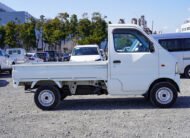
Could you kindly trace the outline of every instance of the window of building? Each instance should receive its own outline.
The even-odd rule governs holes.
[[[167,39],[165,40],[159,40],[160,45],[167,50],[171,52],[174,51],[182,51],[183,49],[182,45],[181,44],[181,39]]]

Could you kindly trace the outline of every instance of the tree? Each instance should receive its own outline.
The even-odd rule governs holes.
[[[46,16],[42,15],[41,14],[40,18],[36,24],[36,30],[38,31],[37,38],[37,46],[39,42],[40,39],[42,43],[42,49],[44,49],[43,42],[44,41],[43,38],[43,27],[45,22],[45,18],[44,17]]]
[[[70,19],[70,22],[69,29],[70,38],[76,46],[78,39],[78,29],[77,31],[78,26],[78,22],[77,15],[73,14]]]
[[[92,15],[91,22],[87,17],[87,15],[83,16],[83,19],[80,20],[79,23],[78,27],[79,33],[80,38],[78,42],[80,43],[78,44],[98,44],[100,47],[101,42],[105,41],[107,37],[107,24],[105,20],[106,15],[103,19],[100,13],[96,12],[95,11]]]
[[[37,47],[36,42],[36,36],[35,29],[36,23],[34,18],[31,18],[29,23],[26,23],[22,24],[21,29],[21,35],[20,37],[23,42],[24,49],[25,48],[28,52],[31,48],[37,48],[36,45]]]
[[[52,41],[55,45],[55,46],[58,45],[59,49],[60,52],[61,50],[61,41],[63,40],[65,36],[65,32],[62,31],[62,22],[57,18],[55,18],[51,23],[53,28]]]
[[[16,24],[13,22],[8,22],[6,26],[5,27],[6,31],[5,40],[5,44],[6,44],[10,47],[12,48],[17,47],[21,46],[20,45],[18,40],[19,40],[18,36],[17,35]]]
[[[51,47],[55,46],[54,45],[54,41],[52,37],[54,30],[53,26],[51,22],[48,22],[44,23],[43,31],[44,37],[44,42],[46,43]]]
[[[93,31],[92,38],[94,42],[100,46],[101,42],[105,41],[106,38],[107,40],[107,24],[105,20],[106,16],[103,18],[102,17],[100,13],[98,12],[94,12],[92,15],[92,25]]]
[[[4,26],[1,26],[0,29],[0,48],[4,48],[5,46],[5,41],[6,31]]]
[[[78,30],[77,28],[79,34],[79,38],[78,43],[81,44],[90,44],[90,40],[89,38],[91,34],[91,21],[88,19],[87,14],[88,13],[84,13],[83,16],[83,18],[79,20],[78,26]]]
[[[60,19],[61,23],[61,31],[63,32],[62,37],[62,41],[63,39],[65,45],[66,39],[70,38],[69,37],[69,22],[68,17],[69,19],[69,15],[66,11],[65,13],[59,13],[58,18]]]

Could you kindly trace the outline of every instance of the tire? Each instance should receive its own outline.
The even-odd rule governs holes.
[[[190,78],[190,66],[186,67],[184,74],[186,78]]]
[[[35,93],[34,98],[35,103],[37,106],[39,108],[43,110],[51,110],[56,108],[60,103],[61,96],[60,93],[59,89],[52,85],[42,85],[44,86],[40,86]]]
[[[177,89],[176,89],[174,85],[168,82],[161,82],[159,83],[154,85],[150,92],[150,100],[153,105],[157,107],[164,108],[168,108],[172,106],[173,106],[177,99],[178,95]]]
[[[12,70],[9,70],[9,74],[12,75]]]
[[[143,96],[145,100],[145,101],[149,101],[149,94],[147,93],[145,94],[143,94]]]

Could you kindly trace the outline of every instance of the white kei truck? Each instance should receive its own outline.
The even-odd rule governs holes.
[[[62,99],[70,95],[88,95],[92,94],[99,95],[104,94],[125,96],[130,95],[142,95],[149,99],[154,106],[162,108],[170,108],[176,101],[178,96],[178,92],[180,92],[180,78],[178,72],[178,64],[176,59],[167,51],[158,44],[153,38],[148,35],[139,27],[135,25],[125,24],[112,24],[108,26],[108,61],[81,62],[45,63],[23,64],[13,66],[13,73],[12,75],[14,87],[25,86],[25,90],[37,89],[34,95],[35,104],[42,110],[51,110],[57,107]]]

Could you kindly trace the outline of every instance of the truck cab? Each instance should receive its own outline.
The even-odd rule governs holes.
[[[35,102],[38,107],[43,110],[51,110],[58,106],[61,100],[63,100],[66,96],[77,95],[97,94],[121,95],[125,96],[128,95],[142,95],[151,101],[151,103],[157,107],[164,108],[170,107],[175,103],[178,96],[178,92],[180,92],[180,80],[178,72],[178,64],[176,59],[167,51],[163,48],[151,37],[142,30],[139,26],[127,24],[112,24],[108,26],[108,61],[84,62],[51,63],[25,64],[14,66],[13,75],[14,87],[25,85],[25,89],[37,89],[34,96]]]

